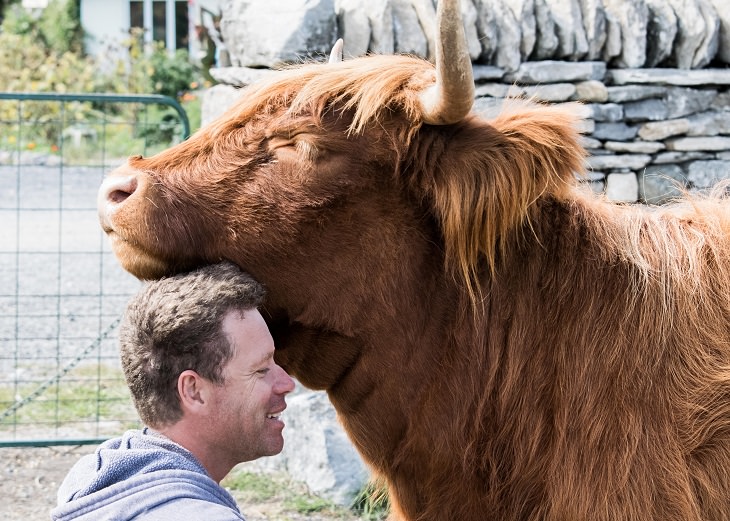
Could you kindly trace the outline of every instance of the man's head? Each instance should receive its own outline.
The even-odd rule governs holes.
[[[222,370],[234,354],[233,347],[222,329],[223,320],[229,311],[255,310],[262,302],[265,292],[262,286],[230,262],[204,267],[195,271],[150,282],[129,302],[120,331],[120,347],[123,370],[137,410],[143,422],[153,427],[173,423],[180,419],[182,412],[177,387],[178,378],[183,371],[191,369],[202,377],[219,384],[223,382]]]
[[[232,264],[225,263],[148,283],[130,303],[120,333],[122,366],[137,409],[144,423],[191,451],[206,468],[211,476],[218,481],[237,463],[279,453],[283,447],[281,412],[286,408],[285,395],[293,390],[294,383],[287,373],[274,362],[274,343],[265,321],[257,309],[264,296],[263,287]]]

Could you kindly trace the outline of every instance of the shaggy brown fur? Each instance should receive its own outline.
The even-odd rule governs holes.
[[[368,463],[388,484],[397,520],[730,520],[730,202],[723,191],[660,208],[616,205],[582,191],[573,178],[584,162],[572,115],[560,108],[515,104],[492,122],[473,116],[455,125],[436,127],[420,123],[414,94],[432,80],[433,69],[423,61],[401,57],[370,57],[328,66],[309,66],[247,91],[238,106],[185,142],[150,159],[135,158],[110,176],[102,190],[102,221],[125,268],[146,279],[224,258],[236,262],[268,287],[267,316],[277,344],[277,360],[309,387],[327,390],[351,438]]]

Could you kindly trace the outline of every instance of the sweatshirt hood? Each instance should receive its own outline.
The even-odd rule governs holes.
[[[60,486],[57,497],[58,505],[50,514],[53,520],[70,520],[131,519],[140,513],[160,508],[179,500],[199,500],[220,505],[239,513],[234,499],[207,474],[204,468],[189,451],[168,439],[145,428],[145,431],[127,431],[122,437],[105,442],[92,454],[82,457],[73,467]]]

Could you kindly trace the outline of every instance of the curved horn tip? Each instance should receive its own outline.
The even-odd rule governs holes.
[[[335,43],[332,48],[328,62],[329,63],[337,63],[343,61],[343,50],[344,42],[342,38],[339,38]]]

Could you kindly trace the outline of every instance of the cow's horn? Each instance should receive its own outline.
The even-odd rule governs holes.
[[[470,112],[474,98],[474,85],[471,61],[468,49],[460,9],[460,0],[439,0],[437,10],[437,18],[438,34],[436,40],[435,62],[436,66],[436,83],[422,92],[420,96],[424,123],[439,125],[455,123],[463,119]]]
[[[344,43],[342,37],[335,42],[332,48],[328,61],[330,64],[340,62],[343,60],[343,47]]]

